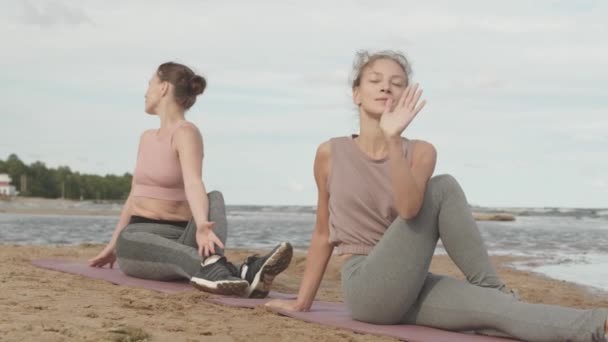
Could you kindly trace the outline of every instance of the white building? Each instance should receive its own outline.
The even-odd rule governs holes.
[[[0,174],[0,195],[9,196],[13,196],[17,195],[16,188],[10,184],[12,180],[11,179],[8,174]]]

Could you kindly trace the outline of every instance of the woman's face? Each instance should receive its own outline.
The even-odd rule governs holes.
[[[380,59],[367,66],[362,72],[360,84],[353,92],[353,99],[356,105],[363,111],[371,115],[379,117],[385,111],[385,104],[388,99],[392,99],[392,110],[403,93],[407,84],[407,77],[401,66],[396,62],[390,59]]]
[[[149,114],[157,114],[157,109],[161,99],[166,91],[167,82],[162,82],[159,78],[156,72],[155,72],[149,81],[147,90],[145,94],[145,112]]]

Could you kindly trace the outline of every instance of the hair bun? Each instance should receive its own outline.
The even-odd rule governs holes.
[[[191,94],[195,96],[199,95],[203,93],[206,87],[206,80],[202,77],[198,75],[196,75],[191,78],[190,83]]]

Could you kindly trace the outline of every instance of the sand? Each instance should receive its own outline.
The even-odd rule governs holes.
[[[57,247],[0,245],[0,312],[0,341],[234,341],[393,341],[393,339],[356,334],[342,330],[306,323],[280,316],[260,308],[255,310],[230,308],[204,302],[207,294],[196,291],[172,295],[163,294],[148,290],[114,285],[106,282],[37,268],[30,265],[31,259],[51,257],[56,258],[85,259],[96,254],[103,245],[61,246]],[[597,306],[608,307],[608,295],[569,283],[511,269],[507,265],[517,259],[505,257],[493,257],[500,274],[509,286],[518,289],[523,300],[582,308]],[[297,253],[288,270],[275,279],[275,289],[285,292],[297,292],[305,261],[304,253]],[[332,259],[318,295],[319,300],[340,301],[339,266],[337,260]],[[446,256],[436,256],[432,265],[433,272],[461,277],[459,272]],[[235,250],[227,252],[229,259],[239,261],[254,251]]]

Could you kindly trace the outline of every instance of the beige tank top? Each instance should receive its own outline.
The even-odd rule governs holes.
[[[394,203],[394,193],[390,176],[389,159],[375,160],[366,155],[358,146],[354,140],[356,135],[348,137],[339,137],[330,139],[331,155],[330,173],[328,177],[329,201],[329,229],[330,233],[329,242],[336,246],[337,254],[368,254],[380,239],[388,227],[398,216]],[[412,141],[403,138],[403,152],[405,157],[409,159]]]

